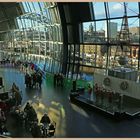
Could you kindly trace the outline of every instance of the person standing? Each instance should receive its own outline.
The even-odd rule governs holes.
[[[57,74],[54,74],[54,86],[56,86],[57,82]]]
[[[89,100],[91,100],[92,88],[90,84],[88,84],[88,90]]]

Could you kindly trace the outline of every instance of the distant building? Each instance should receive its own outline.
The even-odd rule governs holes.
[[[138,35],[139,33],[139,27],[131,27],[130,26],[129,31],[132,35]]]
[[[92,22],[89,26],[89,32],[92,33],[94,32],[94,28]]]
[[[102,28],[100,31],[99,29],[96,33],[96,36],[101,38],[105,38],[105,32]]]
[[[117,30],[118,24],[114,22],[109,22],[108,26],[109,28],[108,32],[109,31],[108,35],[109,33],[109,38],[114,38],[112,39],[117,38]],[[107,23],[105,23],[105,36],[107,39]]]
[[[139,30],[140,28],[138,27],[130,27],[129,30],[131,41],[132,42],[138,43],[139,41]]]
[[[101,41],[104,40],[105,36],[105,31],[103,29],[96,31],[95,30],[95,29],[92,23],[89,25],[89,27],[87,31],[84,31],[84,41],[87,42],[97,42],[95,43],[99,42],[103,42]]]

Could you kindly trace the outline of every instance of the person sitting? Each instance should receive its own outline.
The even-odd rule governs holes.
[[[43,117],[41,118],[40,123],[42,123],[44,125],[49,125],[51,121],[48,115],[45,113]]]
[[[27,114],[26,119],[30,122],[34,121],[38,121],[37,117],[37,113],[36,113],[34,108],[31,106],[30,106],[28,110],[26,112]]]
[[[37,116],[37,114],[34,108],[33,107],[32,105],[30,108],[30,113],[31,111],[33,121],[38,121]]]
[[[4,132],[7,133],[5,132],[9,132],[8,131],[5,124],[3,123],[1,123],[0,126],[0,133],[2,136]]]
[[[0,123],[7,121],[6,120],[5,114],[1,109],[0,107]]]

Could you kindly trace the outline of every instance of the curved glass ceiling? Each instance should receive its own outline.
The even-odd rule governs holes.
[[[22,2],[21,5],[23,10],[23,14],[15,19],[17,27],[17,29],[11,30],[6,34],[8,34],[9,44],[3,50],[17,55],[21,57],[20,58],[16,58],[24,61],[27,60],[31,61],[38,65],[42,70],[52,72],[59,72],[61,69],[61,60],[63,44],[61,25],[58,10],[56,3],[50,2],[51,3],[43,2]],[[5,42],[7,42],[7,40],[5,37]]]

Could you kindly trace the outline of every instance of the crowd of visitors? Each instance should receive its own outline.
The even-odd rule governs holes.
[[[30,74],[26,73],[25,76],[25,81],[26,87],[32,88],[36,87],[34,88],[38,87],[41,88],[42,80],[42,73],[40,71],[36,71]]]

